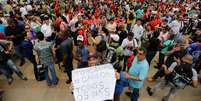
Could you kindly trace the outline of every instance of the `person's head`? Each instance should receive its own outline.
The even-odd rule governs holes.
[[[136,23],[139,27],[141,24],[141,20],[138,19]]]
[[[28,32],[30,31],[30,28],[27,24],[25,27],[25,31]]]
[[[38,32],[37,35],[37,39],[40,41],[44,40],[44,34],[42,32]]]
[[[151,31],[152,30],[150,25],[146,25],[145,28],[147,31]]]
[[[147,52],[145,48],[143,47],[139,48],[138,51],[137,56],[139,61],[143,61],[146,57]]]
[[[169,40],[173,40],[175,36],[175,35],[170,33],[170,34],[167,35],[167,37]]]
[[[163,31],[165,32],[169,32],[170,31],[170,27],[169,27],[166,25],[162,27]]]
[[[119,28],[121,31],[124,31],[125,28],[124,25],[120,25]]]
[[[128,40],[131,41],[133,40],[134,34],[133,32],[129,32],[127,38],[128,36]]]
[[[49,17],[50,16],[46,15],[44,17],[44,23],[49,24]]]
[[[201,36],[201,30],[198,30],[194,33],[198,36]]]
[[[77,38],[77,42],[79,47],[82,47],[83,45],[84,37],[82,35],[78,35]]]

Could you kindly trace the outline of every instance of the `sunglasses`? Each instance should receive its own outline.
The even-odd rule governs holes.
[[[138,52],[138,55],[144,55],[144,53],[142,52]]]

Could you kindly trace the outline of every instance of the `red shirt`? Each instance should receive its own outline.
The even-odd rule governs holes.
[[[101,11],[98,9],[96,9],[94,15],[97,20],[100,16],[101,14]]]
[[[56,18],[55,22],[55,26],[59,27],[62,21],[63,20],[59,17],[60,18]]]
[[[54,12],[57,16],[59,13],[59,4],[58,0],[56,0],[55,3],[54,10]]]
[[[158,19],[153,20],[149,22],[149,26],[150,25],[152,30],[154,30],[157,25],[161,25],[162,24],[162,20],[158,18]]]
[[[84,42],[83,40],[84,45],[88,45],[88,39],[86,33],[87,29],[85,28],[80,28],[78,32],[78,35],[82,35],[84,38]]]
[[[128,59],[128,62],[127,65],[129,69],[132,65],[132,63],[135,57],[133,53]]]
[[[0,39],[5,39],[4,33],[1,32],[0,35]]]

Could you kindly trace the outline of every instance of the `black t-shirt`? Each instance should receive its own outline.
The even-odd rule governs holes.
[[[148,41],[150,42],[145,44],[149,44],[147,48],[149,51],[157,51],[160,41],[160,40],[156,38],[152,38]]]
[[[8,26],[7,28],[6,26],[5,32],[6,36],[10,36],[13,35],[16,37],[12,39],[14,46],[20,45],[23,40],[23,35],[19,28],[15,27],[17,28],[12,28]]]
[[[196,42],[201,40],[201,35],[197,36],[199,35],[196,35],[192,36],[193,43],[194,42]]]
[[[0,62],[6,61],[9,57],[9,55],[5,53],[6,49],[6,44],[7,46],[8,41],[4,40],[0,40]]]
[[[179,58],[181,58],[187,54],[187,51],[185,50],[180,50],[182,51],[177,51],[172,54],[169,56],[168,57],[166,61],[165,60],[165,64],[167,67],[171,67],[170,66],[174,61],[174,57]]]
[[[61,53],[65,56],[68,56],[65,58],[69,59],[72,59],[73,57],[73,52],[72,54],[73,48],[73,40],[70,38],[68,38],[62,42],[59,49]]]
[[[120,39],[119,42],[120,46],[121,45],[123,41],[127,36],[127,32],[125,31],[121,31],[119,34]]]

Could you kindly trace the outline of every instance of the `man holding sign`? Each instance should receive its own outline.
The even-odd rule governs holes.
[[[137,56],[132,63],[132,64],[131,68],[130,68],[128,73],[125,73],[125,77],[128,81],[129,85],[132,90],[131,99],[131,101],[138,101],[139,94],[139,90],[143,85],[143,83],[145,79],[147,76],[149,68],[149,65],[146,59],[146,50],[143,48],[139,48]]]
[[[145,57],[146,55],[146,50],[143,48],[139,48],[137,57],[136,57],[132,63],[132,65],[127,74],[127,72],[123,72],[119,75],[116,74],[114,70],[112,65],[110,64],[95,66],[91,68],[78,69],[73,71],[73,80],[74,96],[76,101],[94,101],[94,99],[97,101],[101,101],[111,99],[113,99],[114,91],[115,89],[115,92],[114,101],[119,101],[120,94],[122,93],[124,87],[128,84],[132,90],[131,99],[131,101],[138,101],[139,94],[139,90],[143,85],[143,83],[148,73],[149,65]],[[116,83],[116,79],[118,79],[117,84]]]

